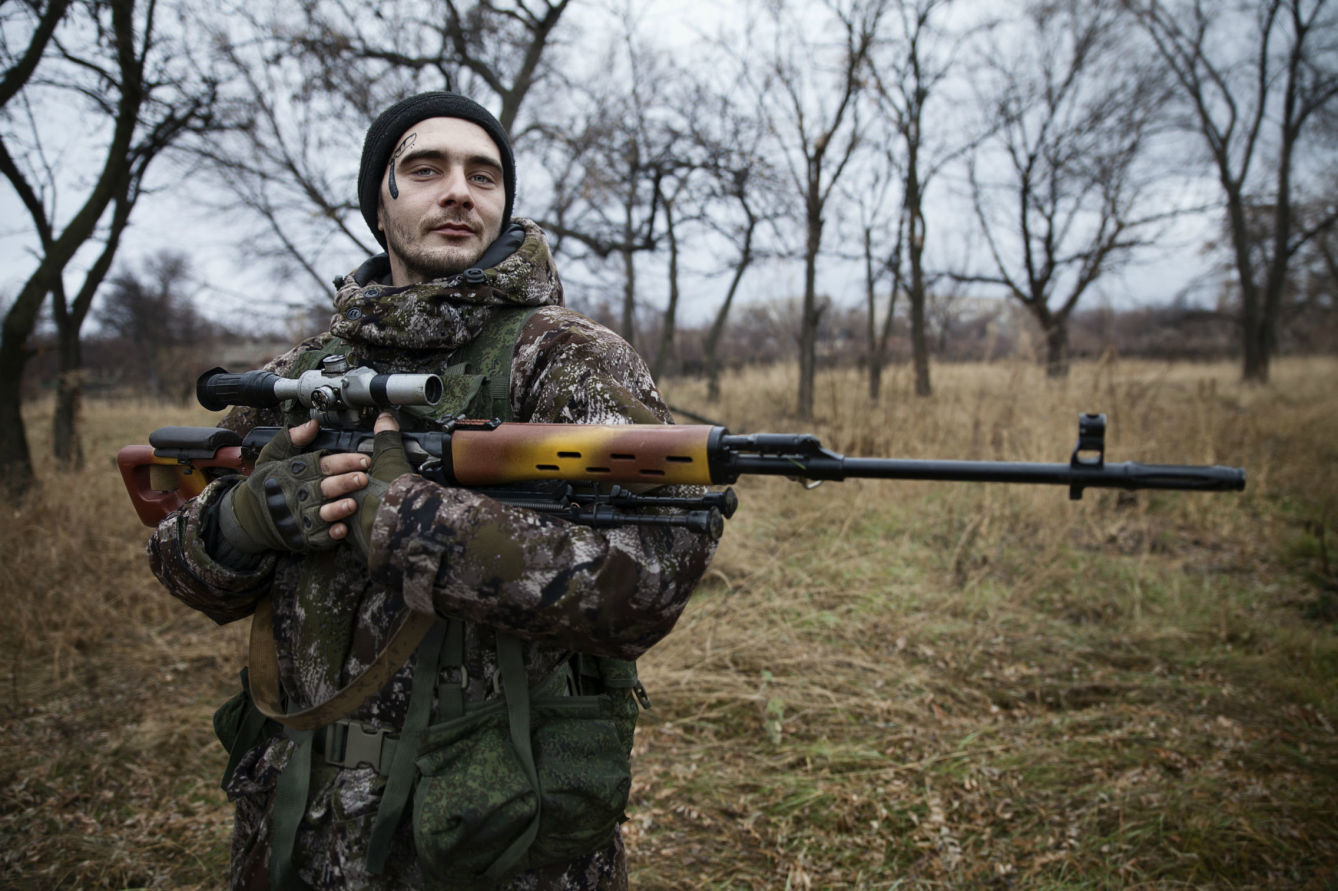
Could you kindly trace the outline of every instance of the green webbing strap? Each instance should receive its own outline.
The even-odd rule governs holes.
[[[243,756],[249,752],[261,739],[269,734],[267,728],[268,719],[255,706],[251,697],[247,668],[241,670],[241,684],[246,697],[246,708],[243,720],[229,752],[229,759],[223,775],[221,786],[225,791]]]
[[[411,797],[416,778],[416,762],[422,733],[430,723],[434,688],[439,669],[439,663],[448,625],[438,619],[418,649],[415,659],[409,705],[368,843],[367,865],[370,874],[381,874],[390,849],[390,840]],[[461,622],[450,622],[450,626],[460,626]]]
[[[470,373],[484,376],[487,381],[486,388],[479,395],[488,405],[473,404],[465,409],[471,416],[511,420],[510,399],[510,377],[516,345],[526,323],[541,307],[499,307],[484,332],[464,345],[451,356],[455,363],[452,368],[464,363]]]
[[[458,674],[457,682],[442,687],[438,673],[437,706],[437,713],[440,720],[451,720],[464,715],[465,691],[468,681],[468,677],[464,662],[464,639],[465,623],[461,621],[450,621],[448,627],[445,642],[440,661],[441,668],[454,667]]]
[[[511,739],[514,750],[533,791],[534,801],[534,812],[529,826],[498,858],[484,874],[489,881],[497,881],[511,870],[533,843],[538,834],[541,816],[541,792],[532,750],[528,675],[525,669],[521,642],[513,636],[498,632],[497,637],[497,650],[507,708]]]
[[[493,408],[492,417],[501,417],[505,415],[510,415],[509,407],[510,389],[509,377],[504,375],[493,375],[488,377],[489,395]]]
[[[297,711],[287,711],[282,699],[276,643],[274,636],[271,598],[264,597],[257,603],[252,620],[248,665],[252,702],[262,714],[293,730],[318,730],[346,717],[382,688],[399,670],[417,649],[436,620],[433,614],[405,610],[399,623],[391,632],[386,643],[365,670],[327,700]]]
[[[269,868],[270,886],[275,891],[288,891],[305,887],[298,877],[292,861],[297,832],[306,810],[310,781],[314,731],[289,731],[289,735],[294,741],[294,747],[288,763],[282,771],[277,781],[271,817],[272,825],[272,840]]]

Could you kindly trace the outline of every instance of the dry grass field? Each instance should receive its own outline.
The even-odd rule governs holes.
[[[791,416],[795,370],[745,371],[725,380],[725,402],[707,406],[702,383],[668,381],[668,400],[746,431],[814,431],[834,450],[860,455],[1067,461],[1082,409],[1109,414],[1107,459],[1244,465],[1250,477],[1245,494],[1089,494],[1073,503],[1062,488],[883,482],[830,483],[808,492],[782,479],[746,479],[715,564],[675,632],[642,660],[642,677],[654,703],[638,733],[633,802],[626,830],[635,888],[1338,888],[1338,576],[1338,360],[1282,360],[1269,387],[1242,387],[1234,365],[1080,364],[1060,383],[1028,364],[935,366],[935,397],[917,401],[903,372],[891,375],[881,405],[871,406],[855,371],[821,376],[817,419],[801,427]],[[4,689],[0,719],[0,888],[221,888],[231,811],[216,784],[226,758],[211,734],[210,713],[235,687],[245,628],[220,628],[173,602],[148,575],[139,528],[111,463],[115,448],[167,423],[207,423],[203,410],[119,401],[86,406],[87,470],[64,478],[43,460],[41,491],[0,511]],[[41,455],[49,408],[34,404],[29,420]]]

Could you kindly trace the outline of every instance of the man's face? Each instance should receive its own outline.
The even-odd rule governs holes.
[[[436,117],[421,121],[406,130],[396,147],[382,181],[378,217],[379,228],[385,233],[394,286],[433,280],[471,267],[500,233],[506,199],[500,153],[485,130],[473,123],[457,118]]]

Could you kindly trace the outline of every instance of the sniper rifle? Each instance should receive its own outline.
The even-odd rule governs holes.
[[[432,430],[403,432],[406,457],[418,473],[442,484],[469,487],[498,500],[596,527],[630,524],[682,526],[717,538],[738,504],[732,488],[695,497],[650,494],[650,490],[667,485],[729,485],[745,474],[778,475],[809,483],[852,478],[929,480],[1064,485],[1076,501],[1086,488],[1241,491],[1246,483],[1243,469],[1233,467],[1105,462],[1105,414],[1080,414],[1077,443],[1068,463],[920,460],[848,457],[826,449],[813,434],[734,434],[717,425],[575,425],[448,418]],[[291,380],[262,370],[233,374],[216,367],[197,381],[197,398],[213,412],[234,405],[275,408],[290,400],[307,408],[322,425],[309,450],[372,452],[372,419],[379,409],[439,403],[444,387],[437,375],[379,374],[366,366],[350,370],[343,356],[329,356],[320,367]],[[259,452],[283,427],[255,427],[244,436],[223,428],[165,427],[152,432],[149,444],[122,447],[117,463],[142,523],[153,526],[220,475],[250,471]],[[643,514],[645,508],[671,508]]]

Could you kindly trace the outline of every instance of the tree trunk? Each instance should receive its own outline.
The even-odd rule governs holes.
[[[888,301],[887,310],[881,330],[878,335],[876,355],[877,359],[877,376],[870,375],[870,400],[876,403],[881,395],[881,383],[888,356],[888,345],[891,339],[895,316],[895,310],[899,289],[900,278],[894,276]]]
[[[1243,315],[1243,338],[1242,342],[1243,358],[1242,380],[1251,383],[1265,384],[1269,382],[1270,367],[1270,355],[1263,320],[1259,318],[1258,311]]]
[[[873,268],[872,243],[872,227],[866,226],[863,233],[866,286],[866,353],[868,364],[868,395],[871,403],[877,403],[881,393],[881,383],[885,353],[877,335],[876,315],[875,276]]]
[[[880,356],[876,361],[871,359],[869,368],[868,389],[868,395],[871,403],[876,403],[880,400],[881,394],[881,386],[883,371],[883,362]]]
[[[1269,376],[1269,356],[1265,314],[1261,305],[1259,289],[1253,280],[1254,271],[1245,250],[1243,260],[1238,259],[1237,268],[1242,300],[1241,320],[1242,336],[1242,379],[1247,382],[1267,384]]]
[[[624,221],[622,237],[623,246],[620,250],[623,259],[624,275],[624,290],[622,311],[621,334],[629,345],[635,345],[635,258],[633,245],[635,233],[633,214],[634,194],[629,196],[624,209]]]
[[[51,294],[52,314],[57,326],[60,359],[56,409],[53,417],[52,436],[52,454],[63,468],[81,469],[85,461],[77,427],[81,404],[84,373],[80,333],[97,291],[110,269],[137,198],[122,193],[114,199],[111,225],[101,252],[86,274],[84,281],[73,302],[67,304],[63,280],[57,280]]]
[[[1259,286],[1256,282],[1254,265],[1252,261],[1245,202],[1238,187],[1224,177],[1222,181],[1228,193],[1228,219],[1231,232],[1237,276],[1241,299],[1242,379],[1247,382],[1264,383],[1268,382],[1269,368],[1267,343],[1264,333],[1265,321]]]
[[[925,314],[924,295],[922,290],[918,298],[912,293],[909,306],[910,310],[911,340],[915,381],[915,396],[926,397],[932,395],[928,357],[928,347],[925,326]]]
[[[1066,319],[1055,317],[1044,323],[1047,352],[1046,365],[1046,373],[1048,378],[1057,379],[1067,378],[1069,370],[1069,364]]]
[[[812,419],[815,391],[817,329],[820,312],[817,306],[816,285],[816,267],[822,229],[821,206],[818,200],[818,184],[811,181],[808,201],[804,291],[800,337],[800,374],[797,409],[798,420],[807,421]]]
[[[660,339],[652,372],[652,377],[657,380],[675,365],[673,356],[676,327],[676,313],[679,300],[679,288],[678,273],[679,251],[672,208],[667,201],[664,205],[666,230],[669,244],[668,282],[669,286],[669,301],[663,316]]]
[[[11,495],[23,494],[36,483],[21,410],[21,384],[24,367],[30,355],[22,346],[9,343],[8,336],[0,347],[0,489]]]
[[[57,386],[57,399],[52,425],[52,452],[60,466],[67,469],[81,469],[84,465],[84,455],[77,426],[81,405],[83,381],[85,370],[82,366],[81,348],[77,329],[60,331],[60,367]]]
[[[721,395],[719,380],[719,363],[716,355],[713,351],[706,354],[704,358],[706,367],[708,386],[707,403],[718,403]]]
[[[629,249],[622,249],[622,254],[624,270],[624,289],[621,326],[621,335],[630,345],[635,343],[635,262],[633,252]]]
[[[744,268],[740,265],[736,270],[733,282],[708,334],[704,347],[704,357],[708,382],[707,400],[711,403],[718,403],[721,395],[719,376],[720,372],[720,363],[718,353],[719,342],[721,338],[729,309]]]
[[[805,270],[805,287],[801,320],[799,365],[800,375],[797,408],[797,417],[804,422],[812,418],[815,393],[817,327],[819,314],[816,296],[816,256],[811,253],[806,257]]]
[[[925,224],[921,209],[921,186],[918,174],[918,139],[911,141],[911,150],[907,176],[906,197],[909,222],[909,254],[911,277],[909,293],[910,307],[911,340],[915,380],[915,396],[928,398],[932,393],[928,353],[928,340],[926,330],[926,290],[923,263]]]
[[[42,302],[55,278],[46,259],[25,285],[5,316],[0,341],[0,485],[12,493],[23,493],[33,485],[35,478],[22,415],[21,386],[24,369],[32,353],[26,345]]]
[[[752,242],[756,226],[756,221],[752,212],[745,203],[744,209],[749,221],[743,237],[743,244],[737,264],[724,300],[713,322],[704,346],[705,358],[708,381],[708,401],[714,403],[719,402],[720,396],[718,347],[732,303],[736,295],[743,276],[752,260]]]

